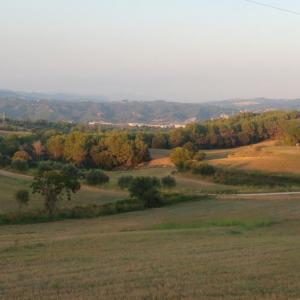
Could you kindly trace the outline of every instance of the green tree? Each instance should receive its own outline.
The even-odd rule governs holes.
[[[86,176],[86,180],[88,184],[93,185],[101,185],[106,183],[109,182],[109,176],[108,176],[103,172],[99,170],[90,170]]]
[[[145,207],[149,208],[158,206],[161,202],[161,197],[159,189],[160,187],[160,182],[158,178],[154,177],[137,177],[132,180],[132,181],[129,187],[130,196],[137,199],[141,200],[144,204]]]
[[[153,136],[152,143],[151,147],[154,149],[167,149],[168,147],[168,140],[166,136],[167,135],[161,134],[157,134]]]
[[[170,156],[171,161],[175,164],[176,167],[180,170],[184,169],[185,163],[187,161],[192,159],[193,154],[188,150],[184,148],[179,147],[172,150]]]
[[[32,189],[33,193],[37,193],[43,195],[45,208],[48,212],[50,216],[54,215],[56,211],[58,202],[66,197],[69,200],[71,200],[71,193],[76,193],[80,188],[80,184],[77,177],[77,174],[70,174],[64,170],[59,171],[56,170],[46,171],[36,176],[32,184]]]
[[[15,197],[16,200],[19,206],[19,210],[21,210],[23,206],[27,205],[30,200],[30,196],[28,191],[26,190],[20,190],[16,192]]]
[[[90,153],[92,160],[97,167],[107,170],[111,170],[115,168],[118,164],[117,160],[110,151],[108,151],[106,146],[105,145],[101,140],[97,145],[93,145],[91,148]]]

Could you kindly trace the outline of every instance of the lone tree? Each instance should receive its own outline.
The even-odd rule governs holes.
[[[93,185],[102,185],[108,182],[109,182],[109,176],[108,176],[103,172],[99,170],[91,170],[86,176],[86,180],[88,184]]]
[[[193,155],[190,151],[184,148],[178,147],[174,149],[173,149],[170,155],[170,158],[171,160],[179,170],[183,170],[185,166],[186,161],[191,160]]]
[[[161,202],[161,197],[159,189],[160,187],[160,182],[158,178],[154,177],[137,177],[132,180],[132,181],[129,187],[130,197],[138,199],[144,202],[145,207],[150,208],[158,206]]]
[[[71,194],[77,192],[80,188],[80,184],[78,180],[78,176],[76,172],[71,173],[70,170],[71,168],[67,166],[67,167],[60,171],[54,170],[46,171],[37,175],[34,179],[32,186],[33,193],[41,194],[44,198],[45,209],[47,210],[50,216],[54,215],[56,211],[58,202],[66,197],[69,200],[71,200]]]
[[[16,201],[17,201],[19,206],[19,210],[21,210],[23,206],[27,205],[30,200],[29,192],[26,190],[20,190],[16,192],[15,197]]]

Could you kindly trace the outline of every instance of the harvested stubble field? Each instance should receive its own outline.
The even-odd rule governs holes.
[[[268,172],[291,173],[300,174],[300,147],[280,146],[276,146],[276,141],[271,141],[258,144],[239,148],[240,149],[232,150],[226,156],[217,158],[210,159],[210,163],[216,166],[228,167],[241,169],[263,171]]]
[[[5,299],[300,299],[300,264],[299,260],[300,242],[299,234],[300,216],[300,201],[296,196],[273,200],[258,200],[254,198],[245,200],[232,199],[206,200],[157,209],[90,220],[71,221],[21,226],[0,226],[0,256],[2,275],[0,281],[0,298]]]

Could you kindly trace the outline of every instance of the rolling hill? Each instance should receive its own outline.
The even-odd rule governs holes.
[[[52,121],[86,122],[95,121],[117,123],[124,123],[135,122],[153,124],[165,124],[186,123],[195,120],[201,120],[220,117],[226,117],[241,111],[245,111],[262,112],[272,110],[295,110],[300,109],[300,99],[288,100],[277,100],[261,98],[253,99],[239,99],[220,101],[205,103],[190,103],[170,102],[162,100],[150,101],[132,101],[128,100],[118,101],[110,101],[104,97],[88,96],[79,96],[60,94],[29,93],[0,90],[0,113],[4,113],[9,117],[17,119],[30,119],[34,120],[41,119]]]

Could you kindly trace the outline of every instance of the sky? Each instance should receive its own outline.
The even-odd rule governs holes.
[[[244,0],[25,0],[0,0],[0,88],[25,91],[54,92],[108,96],[111,100],[126,99],[148,100],[159,99],[193,102],[238,98],[266,97],[273,98],[293,98],[300,97],[300,15],[291,14],[250,3]],[[260,0],[260,2],[300,12],[300,0]]]

